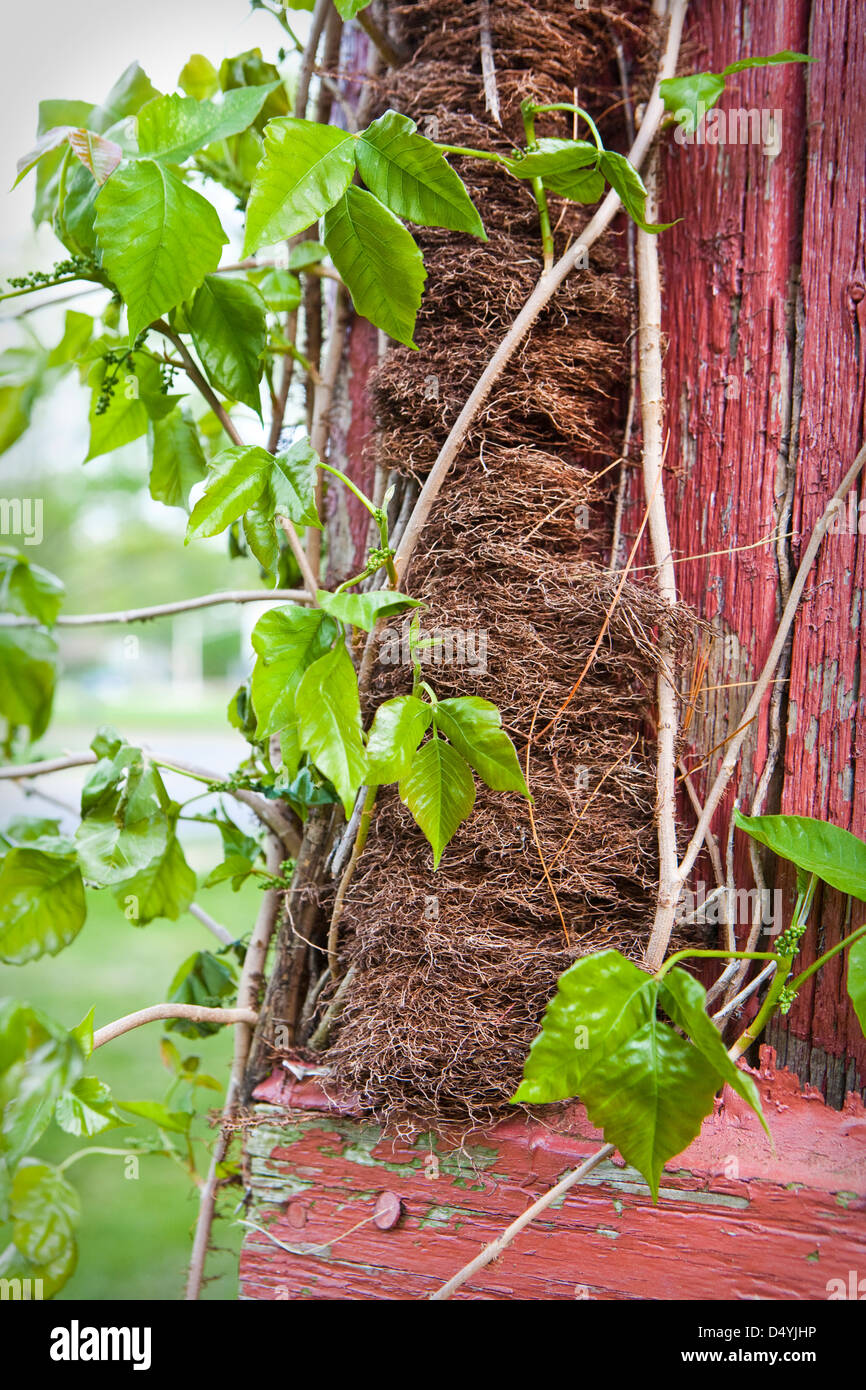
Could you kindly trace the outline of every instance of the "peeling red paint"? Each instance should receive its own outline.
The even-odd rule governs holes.
[[[866,1110],[853,1095],[842,1113],[828,1108],[813,1087],[801,1092],[795,1077],[776,1069],[773,1051],[764,1047],[757,1081],[776,1147],[775,1154],[752,1112],[728,1090],[697,1140],[665,1169],[656,1208],[638,1174],[609,1163],[524,1231],[503,1256],[462,1289],[457,1297],[491,1299],[822,1299],[829,1282],[862,1267],[866,1250]],[[288,1253],[260,1232],[250,1232],[241,1255],[242,1298],[423,1299],[473,1257],[533,1200],[596,1148],[600,1139],[579,1105],[531,1120],[519,1113],[468,1140],[462,1151],[438,1135],[410,1142],[387,1137],[347,1116],[345,1106],[332,1107],[317,1085],[274,1073],[256,1096],[283,1107],[284,1137],[267,1125],[252,1139],[254,1187],[261,1202],[255,1222],[298,1253]],[[383,1231],[372,1220],[378,1206],[398,1201],[403,1211],[397,1226]],[[298,1186],[304,1191],[285,1205],[277,1196]],[[301,1203],[305,1217],[302,1232],[291,1212]]]

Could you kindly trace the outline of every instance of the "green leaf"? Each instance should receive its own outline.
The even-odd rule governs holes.
[[[226,963],[207,951],[200,951],[193,954],[180,966],[169,988],[169,998],[171,1002],[214,1008],[227,1007],[235,1000],[237,984],[233,971]],[[173,1031],[188,1037],[200,1037],[209,1036],[221,1030],[222,1025],[215,1023],[205,1023],[184,1019],[175,1019],[165,1024],[166,1031]]]
[[[80,1023],[70,1030],[70,1036],[76,1039],[85,1058],[89,1057],[94,1050],[93,1044],[95,1005],[91,1007]]]
[[[56,1260],[44,1265],[36,1265],[29,1261],[12,1242],[0,1254],[0,1279],[11,1281],[18,1280],[33,1291],[33,1297],[39,1299],[53,1299],[74,1274],[77,1263],[77,1245],[71,1240]]]
[[[252,872],[254,867],[252,860],[242,855],[229,855],[222,863],[214,867],[208,875],[203,885],[204,888],[211,888],[222,882],[231,880],[233,890],[237,892]]]
[[[353,18],[367,7],[372,0],[334,0],[335,5],[342,19],[347,21]]]
[[[396,215],[422,225],[466,232],[486,240],[482,222],[460,178],[447,162],[443,153],[433,142],[418,133],[415,121],[390,109],[359,135],[356,146],[357,166],[370,191]]]
[[[412,608],[424,607],[422,602],[392,590],[379,590],[368,592],[345,592],[333,594],[322,590],[317,590],[317,601],[322,609],[338,620],[369,632],[373,629],[380,618],[390,617]]]
[[[197,53],[191,56],[179,74],[178,85],[186,94],[200,100],[210,97],[219,91],[219,81],[217,72],[213,65],[204,55]]]
[[[18,847],[8,852],[0,867],[0,959],[6,963],[19,965],[46,954],[56,955],[74,940],[85,921],[86,911],[83,883],[80,870],[74,857],[48,853],[34,848]]]
[[[50,635],[37,628],[0,628],[0,716],[5,716],[11,726],[28,726],[32,740],[38,739],[45,731],[50,719],[57,669],[57,644]]]
[[[302,751],[306,751],[319,769],[333,784],[342,802],[347,818],[351,815],[357,793],[366,776],[366,761],[362,739],[362,725],[356,672],[343,642],[339,639],[333,649],[309,666],[300,680],[295,697],[298,739]]]
[[[124,880],[114,894],[125,916],[133,925],[141,927],[158,918],[176,919],[186,911],[194,896],[196,888],[196,877],[186,860],[177,835],[171,832],[161,853],[131,877]]]
[[[605,187],[604,175],[599,170],[587,169],[569,174],[548,176],[544,181],[544,188],[558,195],[583,204],[594,204],[604,195]]]
[[[749,817],[735,810],[735,823],[754,839],[770,848],[778,856],[790,861],[808,874],[814,874],[824,882],[844,893],[866,902],[866,842],[844,829],[818,819],[799,816],[765,816]]]
[[[206,476],[207,464],[196,424],[188,412],[178,407],[162,419],[151,422],[153,444],[149,488],[151,497],[167,506],[188,508],[190,490]]]
[[[116,1101],[117,1106],[124,1111],[154,1123],[159,1129],[184,1134],[188,1132],[192,1117],[190,1113],[179,1111],[169,1111],[166,1106],[157,1102],[146,1101],[138,1102],[130,1101],[126,1102]]]
[[[262,272],[257,280],[258,290],[268,309],[275,313],[285,313],[293,311],[300,306],[302,296],[300,282],[295,274],[279,267]]]
[[[344,194],[353,176],[355,164],[353,137],[335,127],[289,117],[272,120],[265,130],[263,158],[255,173],[248,203],[244,255],[251,255],[263,245],[289,238],[304,230],[330,209]]]
[[[429,704],[412,695],[403,695],[383,702],[377,708],[367,741],[368,781],[369,785],[385,785],[402,780],[407,774],[418,746],[430,724],[433,712]]]
[[[715,105],[725,90],[725,81],[723,75],[705,72],[664,80],[659,85],[659,93],[664,103],[666,110],[674,114],[677,121],[689,133],[695,132],[706,111]]]
[[[84,1076],[79,1079],[73,1087],[61,1095],[56,1104],[54,1117],[58,1125],[67,1133],[80,1137],[89,1137],[126,1124],[117,1111],[109,1087],[95,1076]]]
[[[77,361],[90,341],[93,332],[94,320],[90,315],[69,309],[65,312],[64,332],[60,341],[48,356],[47,363],[49,367],[65,366]]]
[[[288,270],[295,271],[305,269],[322,261],[327,255],[327,249],[320,242],[313,240],[304,240],[290,248],[288,258]]]
[[[847,966],[847,990],[855,1009],[862,1031],[866,1036],[866,937],[862,937],[848,949]]]
[[[82,821],[76,833],[80,865],[85,877],[102,886],[113,886],[128,879],[151,863],[164,852],[171,828],[166,811],[168,800],[158,769],[137,749],[123,744],[113,757],[102,757],[85,784],[82,794]]]
[[[300,526],[312,526],[322,530],[322,524],[317,513],[315,501],[315,488],[316,470],[319,464],[318,456],[306,438],[302,438],[291,445],[288,450],[274,457],[272,479],[278,514],[287,516]]]
[[[506,166],[511,174],[520,179],[541,178],[546,184],[550,179],[570,176],[589,168],[597,168],[600,155],[596,144],[586,141],[547,137],[537,140],[535,148],[523,155],[506,161]]]
[[[501,713],[496,705],[480,697],[469,696],[446,699],[438,702],[434,714],[438,726],[462,756],[475,770],[488,787],[501,791],[517,791],[529,798],[529,793],[513,744],[501,726]]]
[[[198,290],[187,315],[190,330],[196,350],[212,385],[232,399],[247,405],[261,417],[260,382],[263,367],[262,356],[266,342],[266,321],[265,306],[258,289],[245,282],[209,274]]]
[[[139,154],[171,163],[180,163],[208,144],[226,139],[246,129],[257,117],[266,99],[279,83],[275,82],[228,91],[220,103],[174,94],[157,98],[143,106],[137,115],[137,141]]]
[[[434,869],[438,867],[443,852],[461,823],[471,814],[475,799],[475,788],[471,770],[454,747],[435,736],[415,753],[408,771],[399,784],[399,794],[433,849]]]
[[[660,991],[660,1002],[672,1021],[686,1032],[690,1039],[718,1074],[757,1114],[768,1136],[770,1132],[763,1115],[758,1089],[751,1077],[735,1065],[729,1056],[718,1030],[706,1011],[706,991],[697,980],[678,967],[674,967],[662,979]]]
[[[272,456],[263,448],[256,446],[232,446],[219,454],[209,465],[206,489],[194,506],[189,520],[186,537],[187,541],[199,537],[207,538],[217,535],[242,516],[258,499],[266,486],[274,461]]]
[[[24,1158],[15,1175],[10,1196],[10,1212],[13,1222],[13,1242],[22,1255],[36,1265],[49,1264],[62,1256],[72,1241],[80,1218],[80,1201],[77,1193],[55,1167],[32,1158]]]
[[[90,436],[88,453],[85,462],[124,446],[147,433],[150,417],[148,406],[161,391],[161,380],[157,364],[143,353],[133,353],[121,364],[109,365],[102,356],[93,364],[88,380],[92,388],[90,411]],[[109,371],[114,385],[106,409],[100,409],[100,396]],[[162,397],[168,404],[167,414],[174,407],[168,397]]]
[[[624,156],[610,151],[605,151],[600,160],[600,167],[609,184],[619,196],[625,210],[643,231],[657,233],[668,229],[675,224],[648,224],[645,219],[646,189],[638,172]]]
[[[370,192],[351,185],[340,200],[324,217],[324,240],[330,255],[349,291],[356,311],[399,342],[414,348],[413,334],[426,276],[421,252],[411,235],[392,213]]]
[[[104,184],[119,165],[123,157],[123,150],[119,144],[87,129],[71,129],[68,138],[71,149],[82,164],[100,186]]]
[[[0,1000],[0,1216],[2,1220],[3,1191],[8,1189],[8,1179],[18,1160],[32,1148],[49,1125],[57,1097],[76,1082],[82,1071],[83,1055],[75,1037],[42,1013],[14,1000]]]
[[[18,615],[35,617],[43,625],[52,626],[56,620],[65,592],[65,587],[59,578],[47,570],[29,560],[26,554],[8,548],[0,548],[0,611]]]
[[[91,128],[100,132],[104,132],[123,119],[136,113],[149,101],[160,95],[138,63],[132,62],[115,84],[101,106],[94,109],[89,118]]]
[[[560,977],[557,993],[546,1009],[541,1032],[534,1042],[524,1068],[524,1079],[513,1100],[534,1103],[580,1097],[590,1119],[643,1175],[656,1199],[663,1164],[687,1147],[700,1130],[703,1118],[711,1112],[714,1095],[722,1079],[700,1050],[657,1019],[656,1012],[660,984],[612,949],[580,960]]]
[[[107,182],[97,198],[96,228],[105,267],[127,304],[131,340],[153,320],[190,297],[208,273],[216,269],[226,237],[214,207],[200,194],[183,184],[177,176],[153,160],[142,160],[122,166]]]
[[[339,636],[339,626],[320,609],[307,609],[295,604],[269,610],[256,623],[251,639],[257,658],[251,680],[251,700],[258,722],[256,737],[260,740],[282,731],[295,721],[295,691],[302,675],[310,666],[328,652]]]
[[[784,50],[767,56],[759,56],[742,59],[726,66],[720,74],[724,77],[752,68],[759,68],[773,65],[791,63],[811,63],[816,60],[809,55],[794,51]]]

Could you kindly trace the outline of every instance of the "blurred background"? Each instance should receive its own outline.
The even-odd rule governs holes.
[[[147,444],[144,438],[86,464],[89,392],[73,371],[36,405],[32,426],[0,458],[0,496],[42,499],[43,533],[40,544],[23,547],[28,559],[59,575],[68,589],[62,611],[72,614],[148,605],[225,589],[262,587],[258,566],[248,558],[229,560],[225,537],[184,546],[185,513],[152,501],[147,486]],[[130,742],[225,775],[245,756],[246,744],[226,721],[227,702],[252,665],[248,633],[267,604],[212,608],[143,624],[57,630],[64,668],[48,733],[33,749],[34,759],[86,749],[99,725],[111,724]],[[8,189],[14,180],[16,160],[35,144],[38,102],[46,97],[101,101],[127,66],[136,59],[160,91],[175,91],[179,72],[192,53],[203,52],[217,68],[223,58],[257,46],[273,62],[286,38],[273,18],[239,0],[153,0],[146,6],[124,0],[49,0],[38,6],[17,6],[4,17],[8,60],[0,97],[0,160]],[[83,1206],[78,1270],[59,1297],[101,1299],[175,1299],[181,1294],[198,1194],[179,1160],[145,1155],[132,1178],[122,1158],[93,1153],[69,1169]],[[26,1000],[70,1027],[95,1005],[95,1026],[166,997],[176,969],[193,951],[219,948],[205,928],[190,915],[137,929],[125,920],[111,893],[90,893],[88,920],[78,938],[56,959],[47,958],[18,969],[0,966],[0,994]],[[160,1062],[160,1028],[155,1025],[129,1033],[97,1054],[96,1071],[122,1099],[162,1100],[173,1078]],[[0,352],[38,341],[50,347],[60,340],[67,308],[98,314],[108,300],[103,290],[71,297],[66,286],[0,304]],[[66,254],[47,226],[33,229],[33,176],[5,195],[0,223],[0,277],[46,269]],[[71,829],[86,769],[71,769],[33,783],[29,796],[11,782],[0,783],[0,826],[16,815],[56,816]],[[256,886],[202,888],[197,902],[236,937],[249,933],[259,901]],[[233,1299],[240,1227],[224,1219],[215,1226],[215,1244],[225,1249],[208,1266],[218,1277],[206,1286],[204,1297]],[[201,879],[223,857],[216,828],[186,823],[181,830],[187,858]],[[201,1055],[201,1069],[225,1082],[232,1038],[226,1030],[202,1041],[173,1036],[182,1054]],[[194,1147],[203,1170],[212,1133],[205,1116],[222,1102],[218,1093],[198,1088]],[[223,256],[232,261],[240,251],[241,217],[229,195],[209,189],[232,243]],[[53,1128],[37,1152],[54,1162],[81,1145]],[[138,1124],[97,1137],[93,1144],[116,1148],[148,1127]],[[166,773],[169,794],[183,800],[201,787]],[[233,802],[229,814],[250,833],[254,825]],[[258,421],[247,411],[245,438],[255,444]],[[291,17],[303,39],[310,17],[300,11]],[[205,812],[216,800],[206,796],[193,809]],[[291,58],[280,68],[291,82]]]

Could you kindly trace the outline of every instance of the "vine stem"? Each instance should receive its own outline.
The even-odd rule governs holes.
[[[309,600],[306,591],[294,589],[242,590],[221,592],[163,604],[133,609],[96,613],[59,616],[52,626],[78,627],[133,623],[224,604],[244,604],[254,602],[290,601],[303,604]],[[0,627],[29,627],[42,625],[36,617],[16,616],[0,620]]]
[[[346,893],[353,877],[357,863],[365,847],[378,790],[377,785],[371,785],[366,791],[358,827],[350,857],[340,881],[336,895],[329,928],[327,947],[329,967],[332,979],[336,981],[339,977],[339,961],[338,957],[339,929]]]
[[[677,604],[677,593],[664,493],[664,396],[661,333],[661,287],[657,238],[639,229],[636,243],[639,314],[638,360],[643,441],[643,481],[649,517],[648,525],[659,594],[672,610]],[[658,706],[656,804],[659,869],[657,912],[673,917],[680,892],[677,886],[676,793],[676,749],[678,717],[674,670],[675,656],[673,636],[662,632],[659,641],[659,667],[657,679],[657,702]],[[646,221],[655,222],[657,215],[657,187],[656,162],[654,158],[647,177]],[[648,950],[647,964],[654,967]]]
[[[497,1258],[512,1242],[516,1236],[540,1214],[603,1161],[615,1152],[615,1145],[605,1144],[577,1168],[570,1172],[532,1204],[493,1241],[486,1246],[476,1257],[429,1297],[429,1301],[446,1301],[476,1273]]]
[[[163,319],[157,319],[149,327],[166,337],[174,346],[183,364],[184,371],[206,401],[215,415],[219,420],[225,432],[236,447],[244,447],[243,440],[225,408],[201,372],[180,336]]]
[[[310,433],[310,446],[320,460],[324,460],[329,434],[329,416],[335,388],[342,361],[346,328],[350,314],[349,301],[345,289],[341,286],[337,290],[328,345],[319,380],[315,387],[314,407]],[[315,589],[319,584],[322,548],[322,532],[314,527],[310,527],[307,537],[306,554]],[[315,493],[316,510],[321,518],[324,504],[324,479],[319,469],[316,476]]]
[[[843,501],[866,463],[866,445],[864,445],[834,492],[815,526],[791,587],[773,642],[738,729],[728,744],[721,766],[705,799],[703,809],[692,837],[678,868],[674,884],[677,896],[672,906],[666,903],[664,913],[657,914],[646,955],[647,964],[651,966],[663,959],[673,927],[676,902],[703,843],[707,828],[732,776],[748,729],[759,713],[761,703],[781,657],[800,602],[807,579],[824,538],[833,520],[843,506]]]
[[[168,1002],[153,1005],[124,1016],[94,1032],[93,1039],[94,1050],[126,1033],[151,1022],[170,1019],[185,1019],[200,1023],[254,1025],[257,1015],[254,1009],[246,1007],[224,1009]]]
[[[220,1168],[226,1156],[230,1141],[227,1123],[235,1116],[250,1047],[268,948],[275,929],[283,893],[279,888],[269,888],[263,895],[253,932],[244,960],[238,988],[238,1010],[249,1016],[236,1028],[232,1066],[221,1118],[220,1132],[215,1143],[207,1176],[200,1192],[199,1210],[185,1293],[185,1301],[196,1301],[200,1293],[213,1219]],[[268,838],[266,858],[268,872],[275,876],[279,872],[284,849],[275,835]]]

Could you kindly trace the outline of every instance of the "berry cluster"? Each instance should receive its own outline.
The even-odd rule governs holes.
[[[79,256],[74,256],[68,259],[56,262],[51,272],[36,270],[22,276],[8,277],[8,284],[15,289],[39,289],[55,283],[59,280],[68,276],[77,276],[81,278],[89,278],[95,268],[94,263]]]

